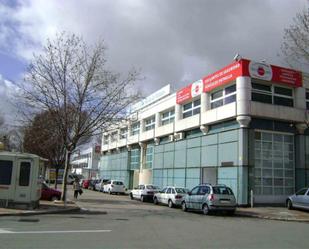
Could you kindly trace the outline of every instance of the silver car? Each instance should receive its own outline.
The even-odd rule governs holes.
[[[308,188],[303,188],[298,191],[293,195],[288,197],[287,201],[286,199],[287,208],[290,209],[296,208],[309,210],[309,188],[307,187]]]
[[[158,203],[166,204],[171,208],[175,206],[180,206],[183,200],[183,197],[187,194],[188,190],[184,188],[171,186],[167,186],[157,193],[155,194],[153,198],[154,204],[160,204]]]
[[[213,211],[225,211],[229,214],[234,214],[236,209],[236,200],[234,195],[231,189],[224,185],[214,185],[206,184],[204,185],[200,185],[193,188],[185,197],[182,203],[182,211],[186,211],[189,209],[193,210],[202,211],[206,215]]]

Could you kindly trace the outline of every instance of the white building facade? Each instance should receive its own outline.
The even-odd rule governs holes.
[[[241,59],[183,88],[175,93],[171,93],[168,85],[164,91],[160,90],[152,95],[158,98],[149,98],[138,105],[129,122],[124,123],[115,129],[104,132],[102,138],[102,154],[99,171],[102,178],[122,179],[130,189],[140,183],[151,183],[161,186],[172,185],[191,188],[200,183],[226,184],[232,188],[240,205],[247,205],[250,199],[249,192],[253,190],[255,203],[282,203],[289,194],[309,183],[309,138],[308,134],[309,83],[304,73],[287,68]]]

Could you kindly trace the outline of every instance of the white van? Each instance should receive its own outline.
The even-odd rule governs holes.
[[[105,186],[104,184],[104,187],[103,192],[111,194],[114,193],[119,194],[117,193],[121,194],[125,194],[125,186],[123,182],[122,181],[114,180],[110,180],[110,182],[109,180]]]

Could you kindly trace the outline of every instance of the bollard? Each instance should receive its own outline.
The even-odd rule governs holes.
[[[251,208],[253,208],[254,202],[253,204],[254,200],[253,191],[251,188],[250,193],[250,200]]]

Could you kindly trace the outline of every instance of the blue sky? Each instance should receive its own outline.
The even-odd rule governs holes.
[[[26,68],[32,57],[33,53],[39,53],[47,38],[53,38],[57,32],[67,31],[82,35],[88,44],[93,44],[99,39],[104,39],[107,49],[107,55],[108,67],[114,71],[124,74],[133,66],[140,68],[145,79],[139,86],[142,92],[146,95],[169,83],[176,90],[209,74],[230,63],[236,53],[253,60],[265,60],[272,64],[283,65],[283,58],[278,56],[285,28],[289,27],[297,13],[308,7],[308,0],[261,0],[257,1],[239,0],[190,0],[126,0],[93,0],[89,1],[75,0],[0,0],[0,105],[4,106],[6,102],[3,98],[9,96],[3,92],[10,88],[9,82],[4,88],[4,80],[17,81],[22,79]]]

